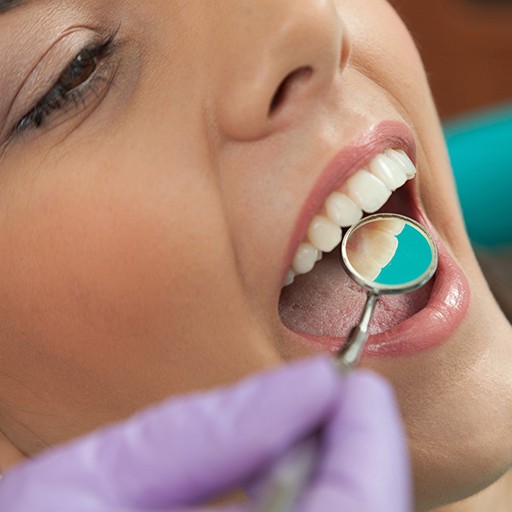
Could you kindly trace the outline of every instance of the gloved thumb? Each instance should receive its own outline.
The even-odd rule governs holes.
[[[412,482],[406,437],[390,384],[376,374],[365,371],[357,371],[347,376],[340,387],[334,417],[327,423],[322,438],[322,449],[316,472],[308,490],[302,495],[300,512],[338,510],[349,512],[410,512],[412,508]]]

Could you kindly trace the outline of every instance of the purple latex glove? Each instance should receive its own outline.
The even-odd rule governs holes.
[[[298,441],[321,428],[323,451],[314,479],[305,491],[301,501],[301,512],[342,510],[346,512],[405,512],[410,510],[410,482],[405,440],[396,406],[389,387],[383,380],[367,372],[356,372],[347,377],[340,377],[330,360],[317,358],[254,376],[232,387],[173,399],[136,415],[127,421],[98,431],[76,441],[51,450],[10,470],[0,483],[0,509],[12,512],[118,512],[197,510],[215,510],[204,502],[237,486],[251,487],[277,458]],[[214,509],[250,511],[251,504]]]

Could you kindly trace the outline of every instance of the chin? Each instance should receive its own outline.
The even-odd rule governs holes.
[[[414,472],[417,511],[426,511],[467,499],[489,487],[512,468],[512,371],[511,329],[492,297],[478,268],[472,264],[468,267],[463,264],[464,272],[467,276],[472,299],[461,324],[444,343],[425,351],[402,359],[373,361],[367,360],[372,368],[385,376],[394,384],[408,436]]]

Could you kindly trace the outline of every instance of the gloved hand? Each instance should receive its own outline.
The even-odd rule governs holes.
[[[356,372],[347,377],[340,377],[328,359],[315,358],[254,376],[232,387],[173,399],[136,415],[127,421],[95,432],[85,437],[49,451],[10,470],[0,483],[0,509],[12,512],[119,512],[194,510],[214,510],[204,505],[205,501],[237,486],[252,486],[275,460],[297,442],[323,427],[322,443],[324,447],[315,478],[304,492],[301,511],[404,512],[410,510],[410,483],[404,436],[397,410],[388,384],[369,372]],[[215,510],[250,511],[251,505],[243,504]]]

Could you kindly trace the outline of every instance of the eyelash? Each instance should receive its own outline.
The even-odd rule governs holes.
[[[58,80],[39,102],[25,115],[18,121],[14,128],[13,133],[19,135],[34,129],[39,129],[54,112],[65,109],[71,104],[77,108],[81,105],[85,106],[87,97],[91,93],[99,97],[96,84],[107,85],[112,85],[113,81],[108,71],[101,65],[103,60],[111,56],[114,51],[114,45],[115,33],[109,36],[107,40],[99,44],[87,46],[80,51],[69,65],[61,74]],[[88,73],[85,78],[80,81],[83,72]]]

